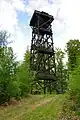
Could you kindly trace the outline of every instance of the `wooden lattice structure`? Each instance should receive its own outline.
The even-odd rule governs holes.
[[[35,10],[30,22],[30,25],[32,29],[32,36],[31,45],[30,64],[30,68],[37,73],[35,74],[36,82],[44,89],[44,93],[46,93],[46,88],[48,87],[50,89],[50,93],[51,93],[53,86],[53,84],[56,79],[56,74],[55,59],[54,48],[53,39],[52,26],[51,24],[54,19],[53,16],[49,15],[49,14],[42,11],[43,12],[37,11]],[[42,86],[41,82],[42,84],[44,81],[44,86]]]

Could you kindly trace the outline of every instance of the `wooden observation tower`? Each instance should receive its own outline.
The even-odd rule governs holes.
[[[50,91],[51,94],[53,86],[55,79],[56,81],[56,74],[55,59],[54,48],[53,39],[52,26],[51,24],[54,19],[53,16],[49,15],[49,14],[42,11],[43,12],[37,11],[35,10],[30,22],[30,25],[32,29],[32,38],[31,43],[30,60],[30,68],[34,71],[36,72],[35,76],[37,84],[39,84],[44,89],[44,93],[46,93],[46,88],[48,87]],[[43,83],[44,86],[43,87],[41,83]]]

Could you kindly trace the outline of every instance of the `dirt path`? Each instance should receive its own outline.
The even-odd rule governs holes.
[[[6,120],[4,119],[9,120],[36,120],[36,118],[37,116],[37,119],[42,120],[39,118],[45,117],[45,119],[48,118],[47,111],[50,116],[48,116],[53,118],[56,114],[57,113],[52,112],[55,110],[56,112],[58,108],[57,105],[59,105],[60,98],[62,101],[62,98],[60,96],[56,95],[52,96],[43,96],[45,97],[37,96],[32,96],[31,98],[23,99],[20,103],[20,104],[13,106],[9,106],[5,108],[1,109],[0,110],[0,120]],[[40,107],[39,108],[39,109],[36,108]]]
[[[38,102],[31,106],[32,110],[35,110],[37,107],[44,106],[50,103],[51,102],[57,101],[55,100],[58,99],[58,96],[56,96],[51,98],[45,99],[44,99]]]

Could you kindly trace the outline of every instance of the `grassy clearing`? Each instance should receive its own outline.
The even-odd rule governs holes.
[[[31,96],[25,99],[24,99],[16,105],[13,106],[3,107],[0,108],[0,120],[57,120],[57,118],[61,110],[62,105],[61,105],[64,98],[64,95],[44,95],[46,96],[42,95],[34,95],[36,96]]]

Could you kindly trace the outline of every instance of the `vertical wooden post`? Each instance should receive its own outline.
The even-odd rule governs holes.
[[[46,94],[46,80],[44,80],[44,94]]]

